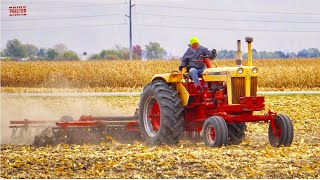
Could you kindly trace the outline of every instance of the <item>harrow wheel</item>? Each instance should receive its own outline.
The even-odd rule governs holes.
[[[203,140],[205,145],[211,147],[220,147],[227,144],[228,138],[228,132],[227,125],[223,118],[219,116],[212,116],[208,118],[207,118],[204,124],[203,129]]]
[[[246,123],[229,123],[228,125],[227,123],[228,131],[228,144],[232,144],[236,145],[240,144],[245,136],[245,132],[247,125],[246,127]]]
[[[269,137],[269,141],[272,146],[276,147],[285,146],[289,146],[292,144],[294,132],[293,127],[293,125],[291,120],[288,116],[280,114],[274,117],[275,129],[272,129],[272,126],[270,122],[269,127],[268,133]]]
[[[183,109],[180,98],[177,92],[173,86],[162,81],[155,81],[148,84],[144,89],[142,94],[141,94],[139,106],[139,119],[140,131],[147,144],[157,145],[158,144],[178,144],[181,134],[183,130]]]
[[[60,121],[68,122],[72,122],[75,121],[73,117],[72,116],[64,115],[66,116],[62,116],[60,119]]]
[[[41,134],[36,135],[32,144],[32,145],[37,146],[44,146],[49,145],[54,146],[58,144],[84,144],[88,143],[93,144],[98,144],[106,140],[105,137],[105,133],[101,128],[97,127],[91,127],[93,128],[87,127],[82,128],[80,127],[76,127],[72,128],[69,128],[67,132],[64,129],[60,128],[47,128],[40,133]]]
[[[37,146],[55,145],[62,143],[66,143],[66,138],[65,134],[62,129],[49,128],[45,128],[40,134],[36,135],[32,144],[32,145]]]

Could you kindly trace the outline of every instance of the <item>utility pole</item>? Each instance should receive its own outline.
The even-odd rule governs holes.
[[[136,4],[132,5],[131,0],[129,0],[129,16],[127,15],[125,16],[129,18],[129,42],[130,56],[130,60],[132,60],[132,54],[133,56],[132,47],[132,7],[136,6],[134,5]]]

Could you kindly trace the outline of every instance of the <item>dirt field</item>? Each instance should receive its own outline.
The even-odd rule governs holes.
[[[38,120],[58,120],[60,116],[68,114],[77,118],[82,114],[107,115],[132,115],[139,101],[138,97],[76,98],[39,98],[31,97],[9,98],[2,98],[1,105],[1,178],[320,178],[320,138],[318,132],[320,128],[319,120],[320,114],[320,95],[296,95],[292,96],[266,96],[266,110],[270,108],[275,111],[286,114],[293,120],[295,133],[293,144],[289,147],[273,148],[268,143],[267,131],[268,125],[261,123],[248,123],[245,141],[237,146],[229,146],[221,148],[208,148],[201,142],[191,142],[184,140],[176,146],[164,146],[152,147],[146,146],[141,142],[136,142],[132,144],[104,143],[97,145],[60,145],[53,147],[35,147],[28,145],[33,139],[28,139],[20,145],[11,145],[9,137],[11,132],[7,129],[9,120],[20,120],[27,118]]]

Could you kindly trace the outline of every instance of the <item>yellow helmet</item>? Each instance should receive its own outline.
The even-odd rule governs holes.
[[[199,43],[199,41],[197,37],[192,37],[190,40],[190,46],[195,43]]]

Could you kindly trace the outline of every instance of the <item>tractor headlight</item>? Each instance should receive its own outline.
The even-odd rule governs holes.
[[[236,71],[240,74],[244,73],[243,72],[243,68],[240,68]]]
[[[258,68],[254,67],[252,70],[252,73],[255,74],[258,72]]]

